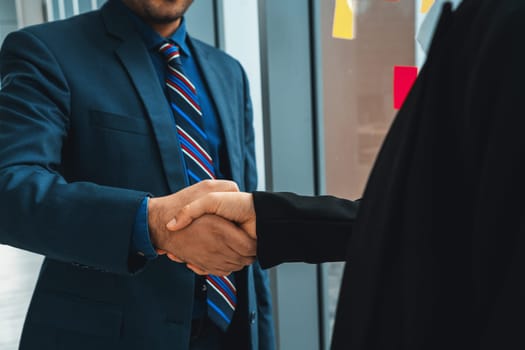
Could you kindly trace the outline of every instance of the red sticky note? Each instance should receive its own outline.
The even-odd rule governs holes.
[[[396,109],[400,109],[403,104],[417,77],[418,72],[418,68],[413,66],[394,66],[394,107]]]

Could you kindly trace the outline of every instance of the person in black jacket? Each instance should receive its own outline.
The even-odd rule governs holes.
[[[359,209],[357,203],[331,197],[304,197],[286,193],[212,194],[184,208],[169,225],[171,229],[180,228],[202,213],[215,213],[240,223],[258,242],[257,254],[263,268],[289,261],[348,261],[339,297],[332,349],[525,349],[525,307],[525,113],[525,47],[522,43],[525,32],[525,2],[521,0],[465,0],[453,13],[450,4],[445,5],[424,67],[385,140],[370,176]],[[201,273],[207,269],[201,266],[189,266]]]

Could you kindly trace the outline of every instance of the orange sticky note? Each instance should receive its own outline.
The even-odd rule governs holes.
[[[421,9],[421,13],[425,14],[426,13],[429,11],[433,4],[434,4],[435,0],[422,0]]]
[[[336,0],[335,7],[333,27],[332,36],[335,38],[345,39],[350,40],[354,39],[354,13],[352,4],[352,0]]]
[[[394,66],[394,109],[400,109],[403,104],[415,81],[417,77],[418,71],[418,67],[408,66]]]

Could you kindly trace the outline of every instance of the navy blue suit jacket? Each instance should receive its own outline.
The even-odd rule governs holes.
[[[45,259],[25,323],[20,349],[186,349],[189,339],[194,290],[194,274],[183,265],[173,263],[164,257],[148,262],[139,257],[130,260],[130,242],[137,210],[147,193],[157,196],[175,192],[186,186],[186,176],[170,110],[143,42],[125,15],[110,2],[100,10],[66,20],[27,28],[8,35],[0,54],[0,72],[2,80],[0,101],[0,242],[44,255]],[[252,114],[247,80],[239,63],[225,54],[195,39],[191,39],[191,45],[217,110],[225,135],[231,176],[242,190],[255,190],[256,182]],[[256,263],[237,274],[239,289],[239,308],[228,335],[233,348],[273,349],[270,299],[266,276]]]

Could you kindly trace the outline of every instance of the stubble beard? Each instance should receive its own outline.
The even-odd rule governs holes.
[[[185,11],[177,11],[174,13],[168,14],[156,7],[146,3],[143,6],[143,15],[149,23],[164,24],[168,24],[178,20],[183,16]]]

